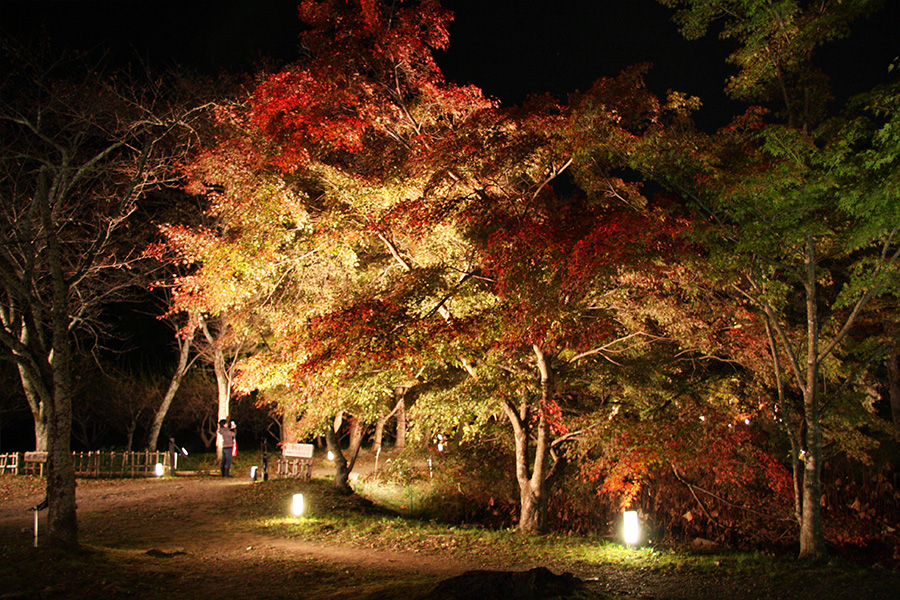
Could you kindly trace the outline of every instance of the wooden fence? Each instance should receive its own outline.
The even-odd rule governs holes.
[[[81,477],[129,477],[152,476],[156,475],[156,464],[162,464],[166,474],[171,472],[171,454],[163,451],[125,452],[76,452],[72,453],[75,475]],[[8,473],[17,474],[34,474],[43,475],[43,466],[46,459],[45,453],[13,453],[9,454],[0,454],[0,474]]]
[[[23,464],[23,457],[22,453],[11,453],[7,454],[0,454],[0,474],[12,473],[13,474],[19,474],[20,469]]]
[[[169,472],[171,454],[162,451],[126,452],[97,452],[79,452],[73,453],[74,468],[76,476],[85,477],[121,477],[152,476],[156,475],[156,464],[162,464],[165,472]]]
[[[311,479],[312,465],[312,458],[287,457],[277,459],[276,472],[277,477],[300,478],[307,481]]]

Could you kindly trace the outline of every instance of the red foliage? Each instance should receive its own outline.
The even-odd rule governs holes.
[[[792,528],[792,477],[790,471],[765,448],[766,436],[735,417],[710,411],[701,422],[694,412],[652,422],[617,419],[595,459],[585,463],[581,477],[599,482],[598,492],[621,510],[640,503],[645,491],[651,490],[657,500],[653,506],[654,519],[658,524],[665,523],[672,532],[681,531],[712,538],[726,536],[733,527],[771,542],[782,532]]]

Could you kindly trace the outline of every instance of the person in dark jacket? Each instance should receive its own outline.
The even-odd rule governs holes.
[[[227,419],[220,419],[217,431],[217,435],[220,439],[222,452],[221,457],[220,468],[222,477],[231,477],[230,473],[233,457],[233,448],[235,443],[236,433],[236,427],[233,421],[229,425]]]

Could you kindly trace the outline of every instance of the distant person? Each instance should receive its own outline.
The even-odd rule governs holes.
[[[231,477],[230,470],[233,459],[233,448],[235,444],[236,432],[236,424],[232,421],[229,426],[227,419],[220,419],[217,434],[221,441],[221,459],[220,468],[222,477]]]

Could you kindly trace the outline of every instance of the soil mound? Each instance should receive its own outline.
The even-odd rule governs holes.
[[[427,594],[419,600],[470,600],[474,598],[489,598],[493,600],[546,600],[571,598],[583,585],[582,581],[569,573],[558,575],[543,567],[537,567],[527,571],[519,572],[476,570],[466,572],[458,576],[440,582]]]

